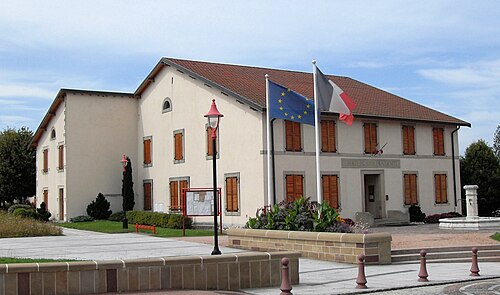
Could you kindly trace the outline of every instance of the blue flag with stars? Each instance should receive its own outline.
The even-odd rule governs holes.
[[[315,125],[314,108],[314,101],[309,99],[294,91],[288,88],[284,87],[269,80],[269,110],[271,118],[278,118],[292,121],[304,124]]]

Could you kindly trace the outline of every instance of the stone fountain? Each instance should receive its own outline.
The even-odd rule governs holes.
[[[478,185],[467,185],[463,187],[466,191],[466,202],[467,216],[465,217],[449,218],[439,219],[439,228],[444,229],[457,229],[468,230],[491,229],[500,229],[500,217],[478,217],[477,191]]]

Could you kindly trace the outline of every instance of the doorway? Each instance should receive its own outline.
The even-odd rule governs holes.
[[[365,173],[363,176],[364,184],[364,196],[365,212],[371,213],[375,219],[385,218],[385,198],[383,197],[382,184],[382,176],[380,173],[372,174]]]
[[[64,188],[59,188],[59,220],[63,221],[64,219]]]

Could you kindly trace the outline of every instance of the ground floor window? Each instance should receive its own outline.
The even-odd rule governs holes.
[[[404,174],[403,178],[404,180],[404,204],[407,205],[413,205],[418,204],[417,182],[417,174],[410,173],[408,174]]]
[[[436,174],[434,175],[435,195],[435,203],[438,204],[443,204],[448,202],[447,197],[447,187],[446,174]]]
[[[229,174],[225,174],[225,184],[226,204],[226,212],[231,213],[235,213],[239,212],[239,173],[233,173]]]
[[[46,206],[46,210],[48,211],[48,189],[44,189],[43,192],[43,202],[44,202]]]
[[[64,188],[59,188],[59,220],[64,220]]]
[[[322,188],[323,202],[324,202],[328,204],[332,207],[338,209],[339,207],[339,199],[338,194],[339,196],[338,183],[338,176],[336,175],[322,175]]]
[[[144,180],[143,185],[144,203],[144,210],[151,210],[152,208],[152,180]]]
[[[285,187],[286,192],[285,193],[287,202],[288,201],[293,201],[297,199],[298,199],[304,195],[303,190],[303,184],[304,176],[300,174],[287,174],[285,177],[286,189]]]
[[[170,179],[170,184],[169,182],[170,190],[170,211],[179,211],[184,207],[182,195],[182,189],[185,189],[189,187],[188,179],[186,178],[177,178],[173,179]]]

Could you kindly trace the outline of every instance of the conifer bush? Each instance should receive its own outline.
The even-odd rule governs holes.
[[[87,214],[97,220],[107,219],[112,213],[110,209],[109,211],[110,205],[109,201],[107,201],[102,193],[99,193],[96,198],[96,200],[91,202],[87,207]]]

